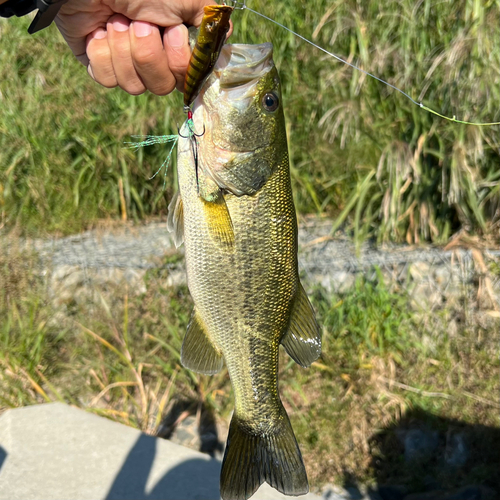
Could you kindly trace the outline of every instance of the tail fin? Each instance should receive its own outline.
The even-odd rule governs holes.
[[[268,434],[256,435],[234,415],[232,419],[221,471],[220,486],[222,500],[245,500],[252,496],[264,481],[282,493],[296,496],[306,494],[309,490],[307,477],[301,454],[288,417],[283,408],[282,417],[279,422],[279,426]]]

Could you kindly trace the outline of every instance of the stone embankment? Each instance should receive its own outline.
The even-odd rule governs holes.
[[[427,310],[455,302],[465,294],[480,302],[480,308],[499,311],[500,307],[500,251],[457,247],[451,250],[428,247],[423,248],[393,245],[379,248],[366,244],[357,249],[347,237],[330,235],[331,220],[309,219],[299,226],[299,267],[305,285],[308,289],[320,285],[329,293],[346,293],[354,284],[357,276],[362,274],[368,279],[377,279],[377,269],[387,284],[409,293],[415,306]],[[24,242],[24,246],[35,250],[39,253],[55,305],[63,305],[70,300],[78,302],[85,299],[94,286],[101,288],[109,285],[127,285],[130,294],[145,292],[144,275],[149,269],[160,268],[167,269],[167,284],[174,286],[186,283],[184,263],[182,257],[183,247],[176,250],[164,223],[152,223],[144,226],[128,226],[107,230],[95,230],[64,238]]]

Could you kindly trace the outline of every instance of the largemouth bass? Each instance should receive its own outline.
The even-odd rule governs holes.
[[[256,45],[225,45],[214,71],[204,86],[192,107],[195,130],[206,130],[201,137],[189,137],[187,128],[181,132],[178,147],[178,164],[179,196],[171,201],[168,226],[174,234],[177,246],[184,238],[188,284],[195,306],[182,347],[181,360],[184,366],[199,373],[212,374],[218,372],[225,361],[232,383],[235,405],[221,471],[221,495],[224,500],[248,499],[264,481],[285,494],[300,495],[308,492],[307,476],[299,448],[278,391],[278,356],[280,343],[297,363],[307,368],[319,356],[321,348],[320,331],[311,305],[299,280],[297,254],[297,225],[291,187],[285,126],[279,77],[272,59],[272,44]],[[197,140],[197,162],[192,153]]]

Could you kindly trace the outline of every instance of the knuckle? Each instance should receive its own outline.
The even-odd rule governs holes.
[[[109,49],[109,47],[105,46],[99,46],[101,47],[96,47],[94,51],[89,52],[89,58],[91,61],[94,60],[100,61],[107,60],[111,61],[111,55]]]
[[[143,84],[137,83],[129,83],[125,85],[120,85],[123,90],[132,95],[139,95],[143,94],[146,90],[145,86]]]
[[[118,84],[116,77],[112,76],[105,76],[99,78],[98,83],[107,88],[115,88]]]
[[[156,66],[158,63],[159,58],[156,52],[150,47],[143,45],[139,46],[141,47],[136,48],[132,55],[134,61],[138,66],[142,67],[146,67],[148,68]]]
[[[98,83],[102,86],[108,88],[113,88],[117,86],[117,80],[112,68],[107,68],[97,67],[94,69],[89,66],[89,70],[88,71],[90,76]]]
[[[130,44],[128,39],[121,39],[119,40],[114,40],[110,47],[112,57],[118,60],[125,60],[129,61],[131,57],[131,49]]]
[[[176,85],[176,83],[174,79],[171,83],[166,81],[159,85],[154,85],[149,87],[149,90],[156,95],[161,96],[163,96],[169,94],[175,89]]]
[[[87,56],[91,62],[107,60],[111,60],[111,55],[109,47],[107,43],[96,43],[95,41],[91,41],[88,46],[87,51]]]

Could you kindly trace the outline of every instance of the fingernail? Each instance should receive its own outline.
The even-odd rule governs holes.
[[[114,30],[119,32],[123,32],[127,31],[129,27],[129,23],[120,19],[117,19],[113,21],[112,25]]]
[[[186,28],[182,25],[178,25],[171,28],[167,31],[167,38],[168,44],[172,47],[177,48],[183,46],[186,40]]]
[[[136,37],[145,37],[151,34],[152,32],[152,27],[149,23],[137,21],[133,23],[134,31]]]
[[[88,72],[91,77],[91,78],[95,80],[95,79],[91,65],[89,63],[88,69],[87,67]]]
[[[93,37],[93,38],[98,39],[102,39],[106,37],[107,35],[107,31],[101,28],[99,28],[94,32]]]

